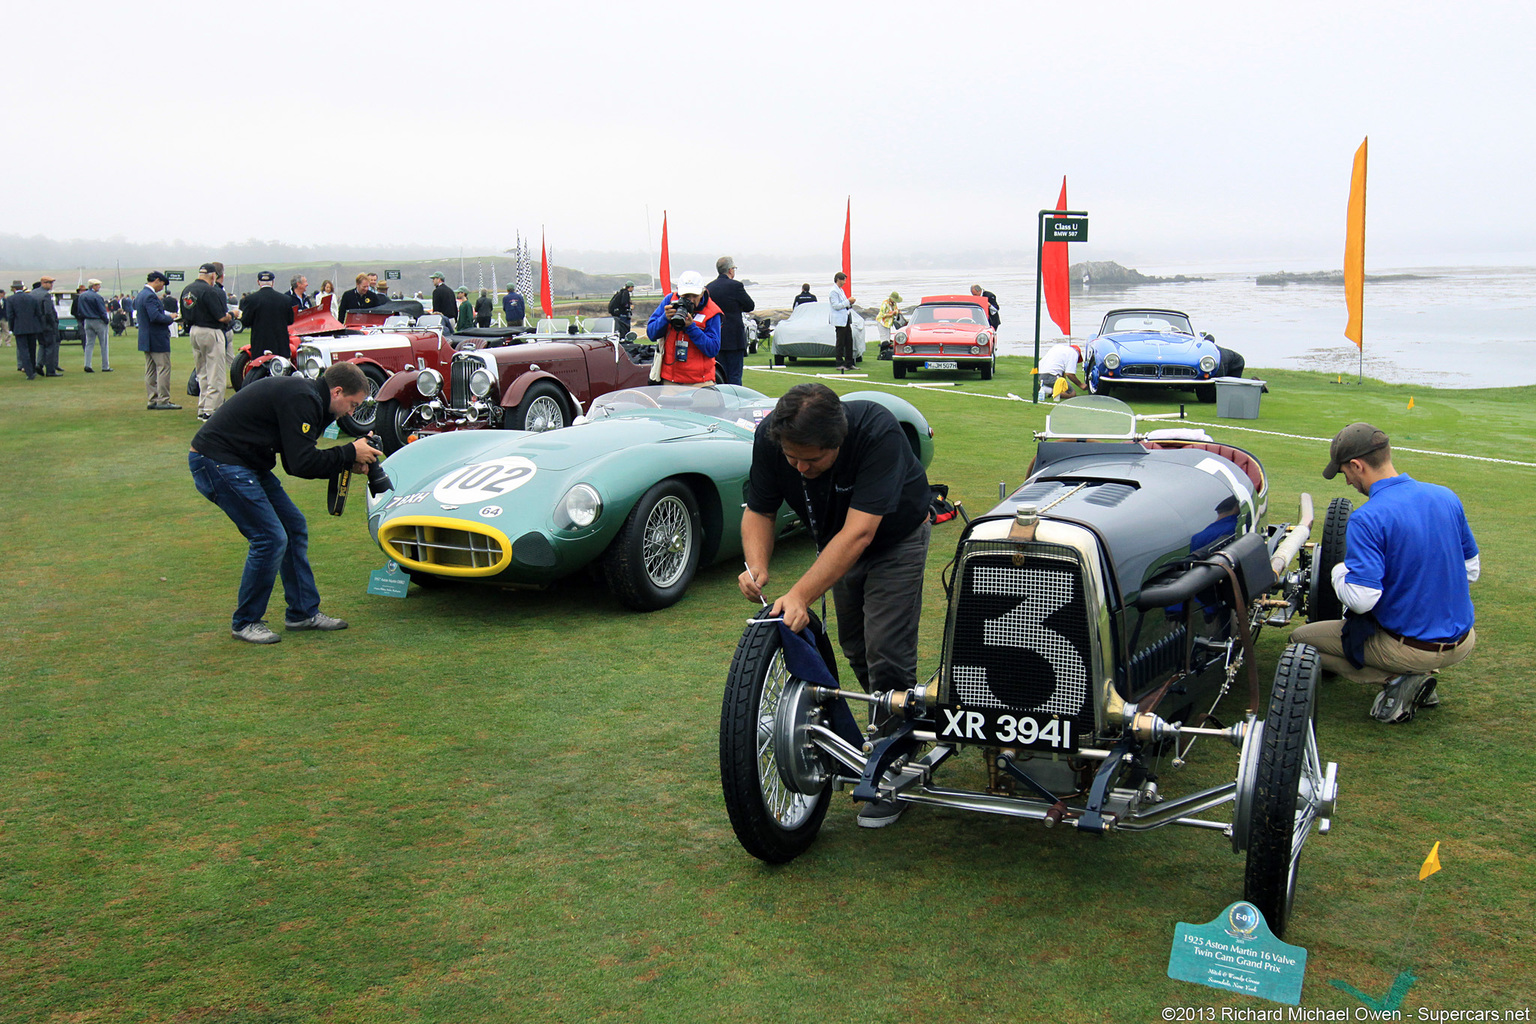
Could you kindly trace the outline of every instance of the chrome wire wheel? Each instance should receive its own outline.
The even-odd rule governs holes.
[[[691,563],[693,536],[690,512],[681,499],[673,495],[667,495],[657,502],[646,519],[643,552],[646,573],[655,587],[666,588],[675,584]]]
[[[786,701],[786,690],[792,679],[785,667],[782,652],[775,652],[766,673],[758,705],[756,739],[756,758],[758,779],[764,806],[778,826],[787,830],[799,828],[808,820],[817,806],[819,793],[808,795],[791,789],[785,782],[785,771],[794,767],[780,763],[782,731],[794,729],[785,712],[795,701]]]
[[[565,424],[563,408],[557,399],[548,395],[540,395],[531,402],[525,420],[527,430],[539,432],[562,428]]]

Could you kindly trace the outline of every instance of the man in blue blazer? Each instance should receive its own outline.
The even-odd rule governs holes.
[[[39,345],[44,339],[47,328],[37,296],[40,292],[45,296],[44,301],[51,311],[53,305],[39,282],[33,291],[16,291],[7,301],[7,315],[16,340],[20,365],[28,380],[32,380],[43,373],[43,367],[39,362]]]
[[[726,383],[741,385],[746,346],[745,330],[742,314],[755,310],[755,304],[741,283],[735,280],[737,270],[733,258],[724,255],[716,261],[718,277],[707,286],[708,295],[720,308],[720,350],[717,356]]]
[[[138,346],[145,358],[145,379],[148,398],[147,409],[151,411],[180,410],[180,406],[170,402],[170,327],[175,318],[165,307],[160,294],[168,283],[167,275],[160,271],[151,271],[147,276],[147,284],[134,299],[134,308],[139,336]]]

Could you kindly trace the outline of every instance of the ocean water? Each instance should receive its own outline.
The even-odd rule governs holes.
[[[1244,355],[1250,368],[1310,369],[1353,376],[1363,367],[1364,376],[1392,382],[1463,388],[1536,385],[1536,267],[1414,267],[1385,269],[1372,266],[1367,275],[1413,274],[1414,280],[1366,281],[1363,352],[1342,335],[1346,317],[1343,288],[1335,285],[1258,286],[1253,270],[1241,272],[1137,267],[1148,276],[1199,275],[1206,280],[1073,291],[1071,322],[1075,339],[1092,335],[1107,310],[1127,306],[1170,308],[1186,312],[1197,328]],[[1034,353],[1035,276],[1033,267],[854,272],[856,303],[874,308],[894,289],[910,304],[924,295],[964,292],[975,282],[998,295],[1001,310],[1000,351],[1008,356]],[[825,300],[830,273],[750,275],[755,302],[763,308],[788,307],[803,281],[811,281],[813,293]],[[1063,336],[1041,307],[1041,348]]]

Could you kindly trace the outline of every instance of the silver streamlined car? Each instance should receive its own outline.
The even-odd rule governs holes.
[[[794,363],[801,359],[831,360],[836,358],[835,328],[830,324],[830,304],[823,301],[800,303],[793,308],[789,317],[777,324],[773,331],[771,344],[772,365],[777,366]],[[850,321],[855,361],[862,362],[865,351],[866,322],[862,316],[851,310]]]

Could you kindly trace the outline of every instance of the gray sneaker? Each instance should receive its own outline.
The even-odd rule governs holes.
[[[1404,674],[1389,679],[1373,703],[1370,713],[1373,718],[1386,724],[1402,724],[1412,720],[1419,695],[1426,683],[1434,677],[1427,674]]]
[[[281,637],[268,628],[264,621],[256,621],[238,630],[232,629],[232,638],[256,644],[274,644],[281,641]]]
[[[1440,703],[1437,693],[1437,676],[1431,675],[1420,691],[1417,702],[1417,709],[1428,709],[1438,707]]]
[[[891,800],[887,801],[866,802],[857,817],[857,825],[866,828],[881,828],[895,823],[904,812],[907,805],[903,802]]]
[[[328,631],[342,630],[348,628],[348,623],[343,620],[329,616],[323,613],[317,612],[314,616],[296,621],[285,619],[285,628],[289,631],[307,631],[311,630]]]

